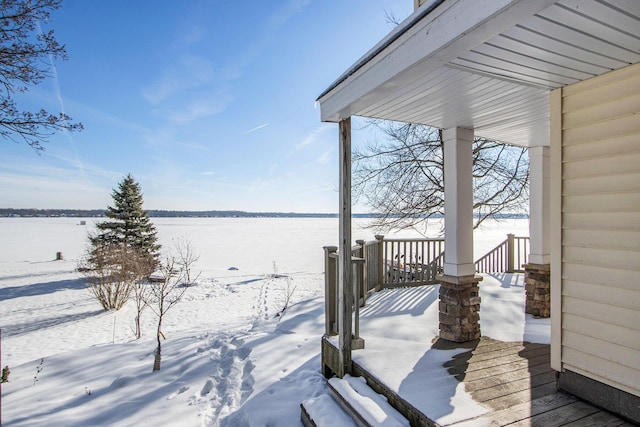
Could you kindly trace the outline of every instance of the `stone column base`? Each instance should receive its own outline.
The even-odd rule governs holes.
[[[435,279],[440,283],[439,302],[439,338],[455,342],[467,342],[480,338],[481,334],[479,320],[480,300],[478,283],[482,280],[482,276],[468,276],[460,277],[440,275]]]
[[[525,264],[525,280],[526,298],[525,313],[544,318],[550,317],[550,264]]]

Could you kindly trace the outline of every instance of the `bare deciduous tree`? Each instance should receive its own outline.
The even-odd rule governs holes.
[[[163,319],[167,312],[179,302],[180,302],[186,291],[198,278],[199,274],[194,277],[192,275],[193,264],[198,258],[194,253],[191,243],[187,239],[183,239],[176,242],[176,251],[179,255],[167,256],[165,262],[161,263],[159,272],[161,276],[161,280],[155,281],[150,283],[146,302],[149,307],[157,317],[157,344],[154,361],[153,371],[158,371],[161,367],[161,339],[165,338],[162,328]]]
[[[191,277],[192,267],[199,259],[199,255],[195,253],[192,243],[186,237],[182,237],[174,241],[175,254],[176,263],[180,270],[183,270],[185,275],[185,286],[192,286],[198,277]]]
[[[145,280],[138,280],[133,286],[132,291],[134,302],[136,306],[136,315],[134,321],[134,327],[133,331],[136,339],[140,339],[142,335],[141,324],[141,317],[143,312],[146,307],[146,301],[148,300],[149,288],[148,282]]]
[[[370,121],[368,126],[373,126],[386,134],[386,141],[355,150],[353,155],[354,169],[354,193],[356,197],[364,199],[374,212],[381,216],[371,225],[382,229],[399,229],[413,227],[424,222],[425,218],[444,215],[444,162],[442,132],[438,129],[420,125],[377,121]],[[494,218],[506,213],[522,212],[526,210],[528,198],[529,166],[527,149],[480,138],[476,138],[473,144],[473,163],[475,227],[488,218]]]

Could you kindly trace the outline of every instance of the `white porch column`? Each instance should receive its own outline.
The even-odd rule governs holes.
[[[529,147],[530,169],[530,221],[529,225],[530,233],[530,251],[529,262],[535,264],[550,264],[550,242],[549,231],[550,211],[549,207],[550,197],[550,166],[549,147],[545,146]]]
[[[530,253],[528,262],[525,266],[525,286],[526,292],[525,313],[540,317],[549,317],[551,312],[550,263],[550,148],[545,146],[538,146],[529,148],[530,166]]]
[[[351,363],[352,311],[353,299],[352,270],[351,248],[352,244],[351,222],[352,218],[351,211],[352,207],[351,192],[351,117],[339,122],[340,170],[339,178],[340,182],[339,196],[340,200],[339,223],[338,300],[339,370],[336,375],[341,378],[350,371]]]
[[[439,295],[439,338],[456,342],[467,342],[480,338],[481,334],[479,321],[480,303],[479,288],[478,283],[482,280],[482,276],[476,276],[473,253],[473,129],[452,128],[443,130],[445,206],[445,258],[443,274],[436,278],[440,284]]]
[[[455,128],[443,130],[444,154],[445,219],[445,252],[444,275],[456,277],[471,276],[475,274],[475,266],[473,256],[473,156],[472,146],[474,135],[473,129]]]

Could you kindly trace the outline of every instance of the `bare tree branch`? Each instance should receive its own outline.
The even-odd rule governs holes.
[[[0,8],[0,137],[17,143],[24,142],[38,152],[44,149],[42,143],[55,133],[63,131],[79,131],[83,129],[82,123],[72,123],[72,119],[64,113],[52,114],[43,109],[35,112],[29,111],[21,111],[12,97],[14,94],[27,92],[30,86],[36,85],[52,75],[53,60],[58,59],[67,60],[66,48],[56,40],[53,30],[42,32],[39,25],[49,20],[50,12],[61,7],[61,0],[1,0]]]
[[[367,125],[382,131],[387,139],[353,151],[353,184],[355,199],[363,199],[378,216],[371,226],[383,229],[399,229],[415,227],[428,218],[444,215],[444,164],[442,130],[419,125],[371,120]],[[473,166],[475,226],[490,218],[494,218],[502,214],[526,211],[528,200],[528,184],[529,180],[528,153],[526,148],[517,147],[477,137],[473,144]]]

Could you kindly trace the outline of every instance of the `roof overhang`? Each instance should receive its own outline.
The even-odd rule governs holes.
[[[549,91],[578,82],[640,61],[640,1],[629,0],[433,0],[417,10],[350,68],[319,97],[322,121],[336,122],[351,116],[359,116],[423,124],[441,128],[460,127],[473,128],[476,135],[524,146],[547,145],[549,132]]]

